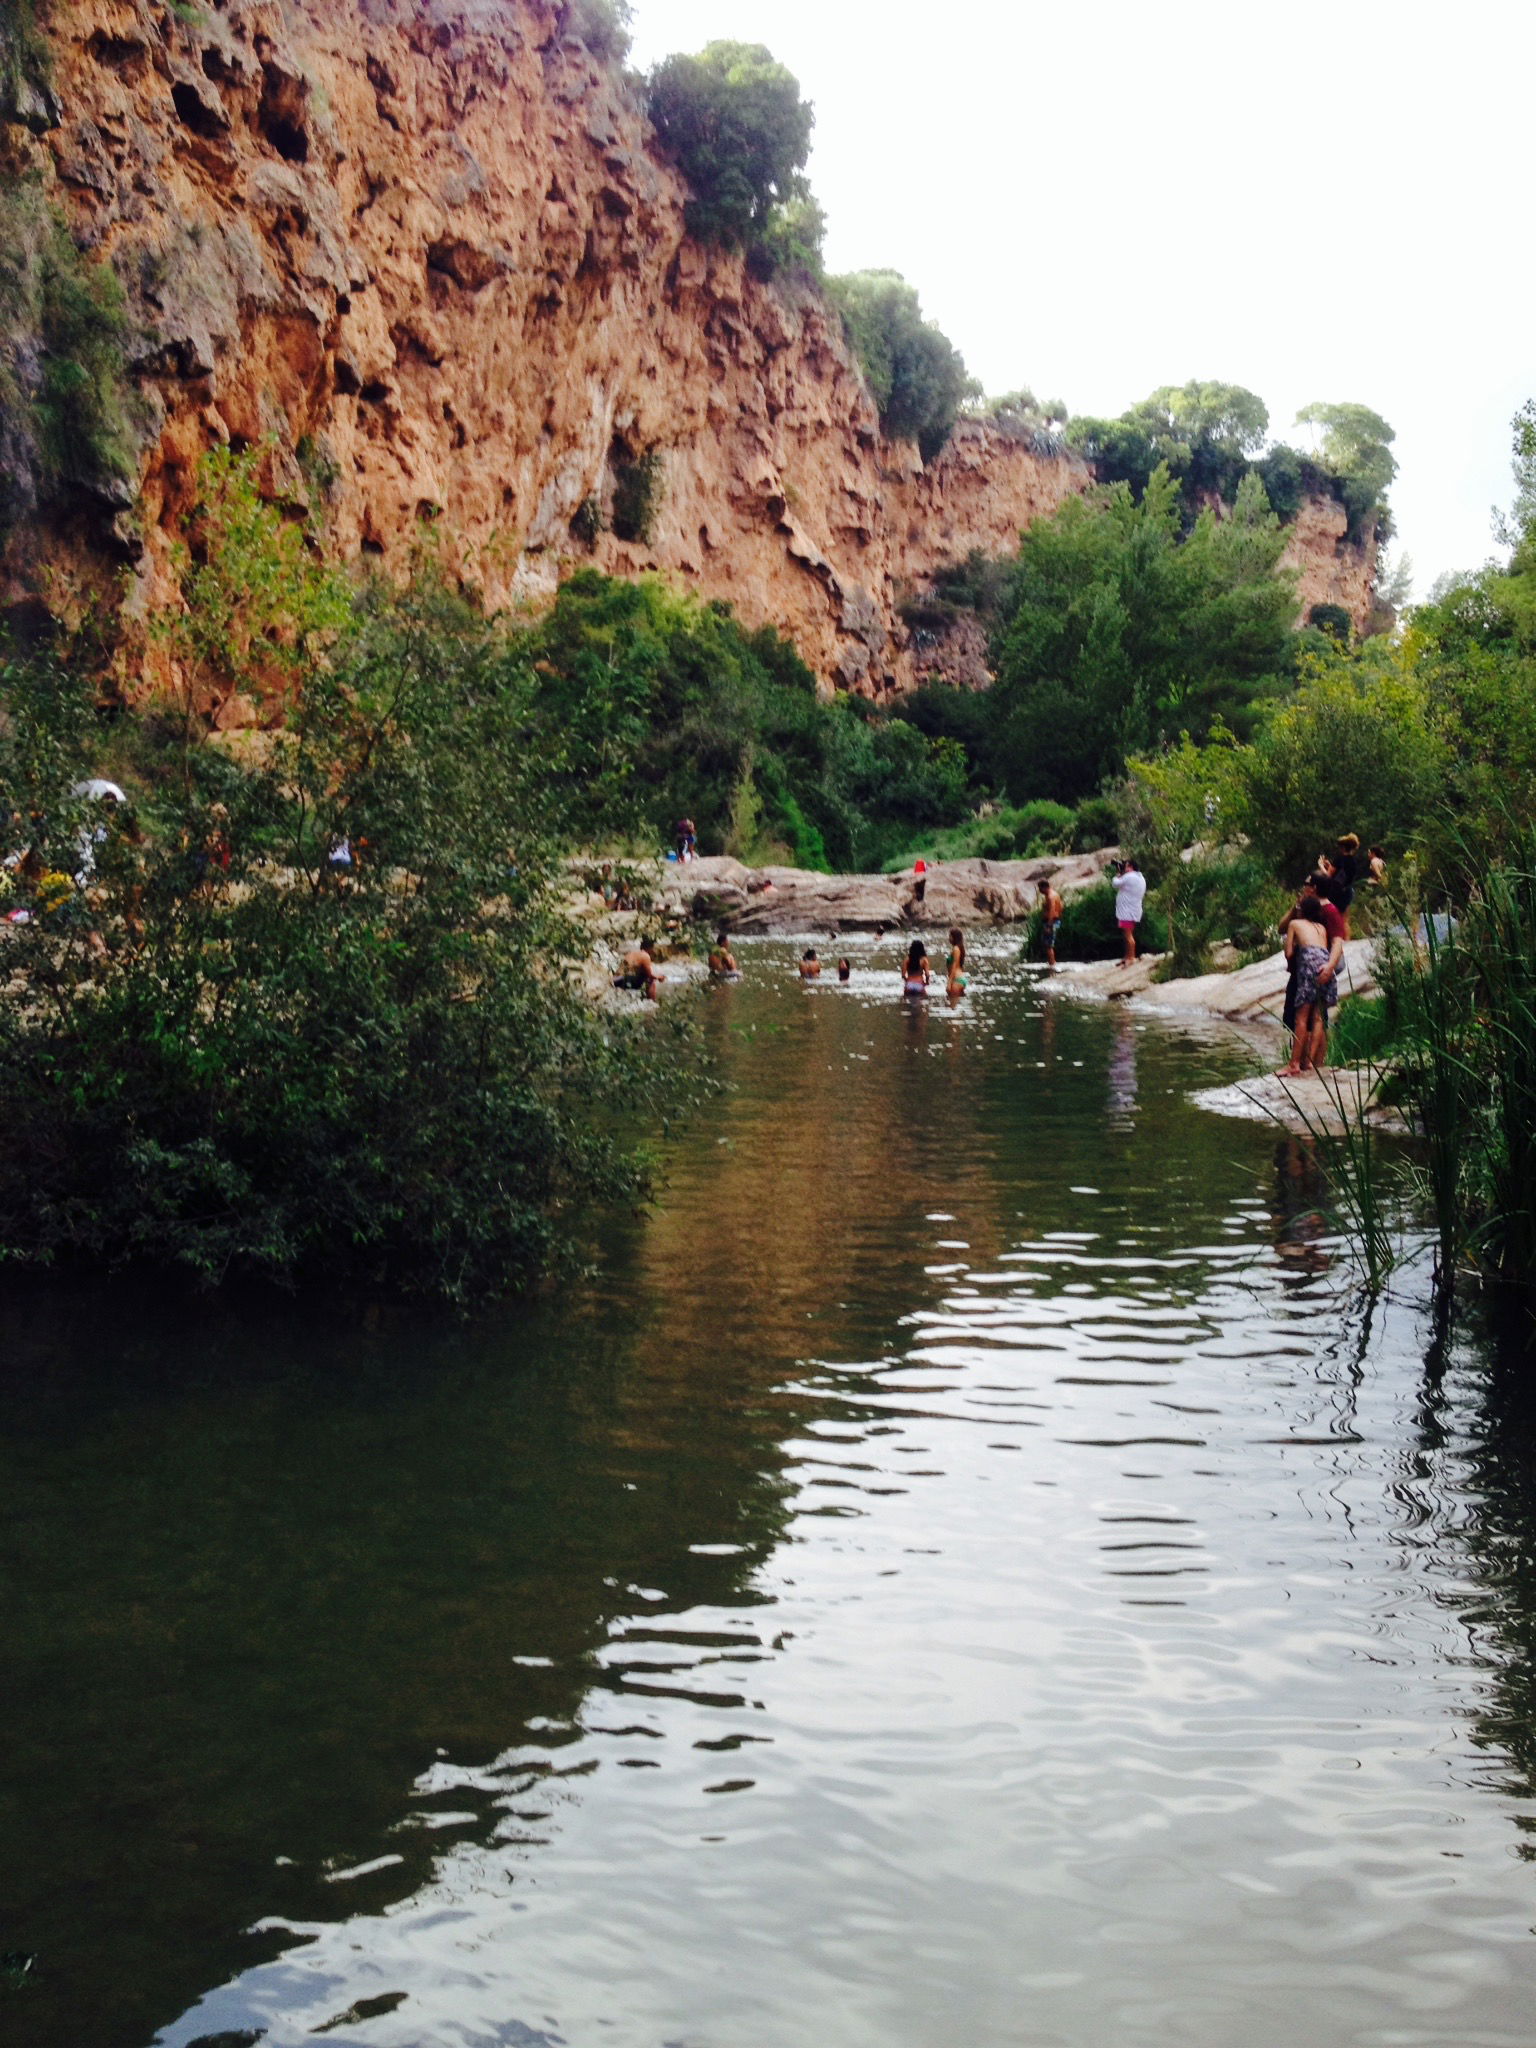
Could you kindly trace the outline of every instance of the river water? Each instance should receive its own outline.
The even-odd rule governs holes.
[[[0,2034],[41,2048],[284,2048],[316,2038],[383,2048],[1234,2048],[1528,2048],[1535,2039],[1536,1514],[1528,1423],[1471,1338],[1434,1357],[1413,1272],[1368,1319],[1320,1218],[1318,1178],[1296,1143],[1191,1106],[1188,1091],[1244,1072],[1244,1048],[1111,1006],[1047,1001],[1007,947],[980,961],[964,1004],[903,1005],[861,941],[852,985],[797,986],[791,945],[750,948],[745,981],[703,997],[706,1035],[731,1089],[663,1147],[669,1183],[656,1210],[611,1232],[592,1281],[467,1330],[329,1322],[316,1310],[185,1310],[141,1293],[19,1288],[0,1305],[6,1724],[0,1755],[0,1949],[37,1958],[0,1976]]]

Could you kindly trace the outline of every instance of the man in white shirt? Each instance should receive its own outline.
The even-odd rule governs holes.
[[[1128,858],[1121,862],[1114,882],[1115,916],[1123,937],[1124,949],[1123,966],[1130,967],[1137,958],[1136,928],[1141,918],[1146,889],[1146,881],[1133,858]]]

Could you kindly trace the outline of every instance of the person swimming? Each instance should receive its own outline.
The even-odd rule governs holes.
[[[901,971],[903,983],[903,994],[911,996],[925,996],[931,976],[926,949],[920,939],[913,939]]]
[[[817,978],[821,972],[821,963],[815,948],[807,948],[799,963],[799,971],[801,978],[807,980]]]
[[[722,928],[716,933],[716,942],[708,957],[708,972],[713,979],[739,979],[738,963],[729,946],[727,930]]]
[[[950,928],[948,935],[949,951],[946,968],[946,993],[952,1000],[966,993],[967,977],[965,972],[966,950],[962,932],[959,928]]]

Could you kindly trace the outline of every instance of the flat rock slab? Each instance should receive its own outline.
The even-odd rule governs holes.
[[[1335,1135],[1358,1124],[1362,1116],[1375,1128],[1406,1136],[1410,1128],[1398,1111],[1372,1101],[1376,1076],[1364,1069],[1345,1067],[1295,1077],[1267,1074],[1220,1087],[1197,1091],[1189,1098],[1199,1106],[1229,1116],[1274,1123],[1300,1135]]]
[[[1171,1012],[1197,1011],[1241,1022],[1271,1021],[1278,1026],[1283,1009],[1288,973],[1283,951],[1241,969],[1157,983],[1153,978],[1162,956],[1142,956],[1129,970],[1116,961],[1065,964],[1044,985],[1052,991],[1134,1001],[1136,1007]],[[1369,996],[1380,993],[1373,974],[1374,940],[1358,938],[1345,944],[1340,980],[1342,993]]]

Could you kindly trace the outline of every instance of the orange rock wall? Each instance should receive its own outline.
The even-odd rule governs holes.
[[[879,694],[917,682],[927,670],[896,611],[903,593],[970,549],[1010,552],[1020,527],[1089,485],[1088,471],[981,422],[965,422],[928,472],[910,445],[887,443],[834,315],[810,289],[754,280],[739,257],[701,247],[684,235],[682,181],[652,153],[647,125],[629,87],[560,32],[564,9],[543,0],[216,0],[194,21],[145,0],[53,0],[50,33],[61,124],[33,140],[11,131],[67,208],[78,236],[118,268],[144,339],[138,371],[148,408],[138,507],[116,525],[137,608],[172,600],[167,556],[201,451],[217,440],[272,444],[266,487],[280,500],[322,490],[330,546],[401,574],[428,519],[451,560],[497,604],[541,600],[585,561],[617,574],[657,569],[790,634],[826,686]],[[648,543],[577,538],[587,499],[611,512],[616,463],[655,453],[660,503]],[[1361,610],[1365,588],[1330,556],[1322,506],[1301,544],[1318,591]],[[12,546],[9,597],[39,564]],[[59,532],[55,560],[77,543]]]

